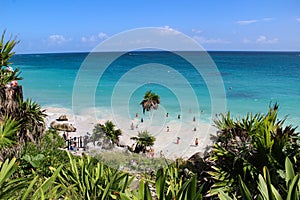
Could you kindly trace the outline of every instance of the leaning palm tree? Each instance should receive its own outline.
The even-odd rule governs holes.
[[[158,108],[159,103],[160,105],[160,97],[156,94],[151,91],[147,91],[144,96],[144,98],[142,102],[140,104],[142,105],[143,109],[143,113],[145,113],[145,111],[150,111],[152,109],[157,110]]]
[[[138,137],[131,137],[131,139],[137,141],[137,142],[134,152],[136,153],[145,152],[147,147],[149,147],[153,146],[156,139],[154,136],[150,135],[150,133],[146,130],[147,131],[143,131],[138,133]]]

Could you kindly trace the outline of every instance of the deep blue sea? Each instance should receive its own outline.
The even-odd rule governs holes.
[[[22,71],[21,75],[24,79],[19,82],[23,87],[24,97],[35,100],[44,107],[63,107],[78,110],[94,106],[103,110],[111,110],[115,113],[125,112],[128,117],[133,117],[137,112],[142,113],[140,103],[146,90],[151,90],[160,96],[161,102],[159,109],[170,114],[170,116],[175,118],[179,115],[183,116],[187,113],[197,113],[201,121],[208,122],[219,112],[230,111],[235,117],[244,116],[249,112],[256,113],[265,113],[270,105],[276,102],[280,105],[279,116],[282,118],[288,114],[288,122],[294,125],[300,125],[300,52],[207,52],[212,60],[208,61],[214,63],[217,70],[211,70],[211,63],[207,64],[200,55],[194,52],[186,52],[184,57],[168,52],[132,52],[121,55],[114,53],[100,53],[89,58],[87,53],[26,54],[14,55],[12,59],[14,69],[18,67]],[[189,59],[199,62],[199,66],[195,69]]]

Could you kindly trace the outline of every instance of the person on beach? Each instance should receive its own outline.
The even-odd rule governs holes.
[[[131,130],[134,130],[134,125],[132,121],[131,126]]]
[[[164,157],[163,152],[161,149],[160,154],[160,158]]]
[[[194,127],[194,131],[198,130],[196,129],[198,128]]]
[[[169,126],[167,126],[167,132],[169,132]]]
[[[150,150],[150,154],[153,159],[155,152],[154,148],[151,148]]]
[[[134,152],[135,150],[135,144],[133,143],[131,147],[131,151]]]
[[[77,145],[76,138],[75,136],[72,140],[71,138],[71,143],[70,150],[72,151],[76,151],[77,149]]]
[[[195,146],[198,146],[199,140],[198,142],[198,138],[196,138],[195,141]]]
[[[63,132],[63,137],[66,142],[67,139],[67,134],[66,136],[65,132]]]
[[[179,144],[180,140],[180,137],[177,137],[177,142],[175,143]]]
[[[170,116],[169,115],[169,113],[166,113],[166,117]]]
[[[141,123],[145,122],[144,121],[142,117],[141,119]]]

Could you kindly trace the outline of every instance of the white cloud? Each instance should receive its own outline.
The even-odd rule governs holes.
[[[262,21],[271,21],[275,18],[263,18]]]
[[[81,39],[82,42],[87,42],[88,39],[87,38],[83,36]]]
[[[278,42],[278,39],[277,38],[271,39],[270,39],[263,35],[259,36],[256,40],[256,43],[263,44],[273,44]]]
[[[243,43],[246,44],[252,43],[250,42],[252,41],[246,38],[244,40],[243,38]]]
[[[192,32],[196,34],[199,34],[203,32],[202,30],[192,29]]]
[[[209,38],[211,39],[208,39],[202,36],[194,36],[193,38],[201,44],[226,44],[231,42],[218,38],[216,39]]]
[[[245,25],[252,24],[258,22],[258,20],[242,20],[235,22],[241,25]]]
[[[300,22],[300,17],[295,19],[297,20],[296,21]]]
[[[55,35],[50,35],[48,39],[50,43],[55,44],[61,44],[67,41],[68,41],[63,35],[53,34]]]
[[[100,39],[104,39],[108,38],[107,34],[106,34],[102,32],[101,32],[99,33],[98,34],[98,38]]]
[[[102,32],[101,32],[96,35],[86,36],[82,36],[81,39],[82,42],[89,42],[91,43],[98,42],[107,38],[108,38],[108,35]]]
[[[242,20],[236,21],[236,23],[242,25],[246,25],[260,22],[265,21],[271,21],[274,19],[272,18],[264,18],[262,19],[256,19],[246,20]]]
[[[176,35],[181,33],[179,32],[178,31],[174,29],[169,26],[165,25],[167,26],[161,27],[162,29],[159,30],[159,34],[164,35]]]

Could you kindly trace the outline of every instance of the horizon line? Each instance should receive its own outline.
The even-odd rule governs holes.
[[[101,51],[103,52],[97,51],[94,52],[90,51],[71,51],[53,52],[33,52],[25,53],[27,52],[17,53],[16,51],[15,55],[37,54],[62,54],[81,53],[85,54],[94,53],[116,53],[125,52],[123,53],[130,52],[208,52],[206,53],[213,52],[243,52],[256,53],[254,52],[261,53],[300,53],[300,50],[206,50],[201,51],[187,50],[170,51],[158,50],[141,50],[127,51],[123,51],[119,50],[121,51]]]

